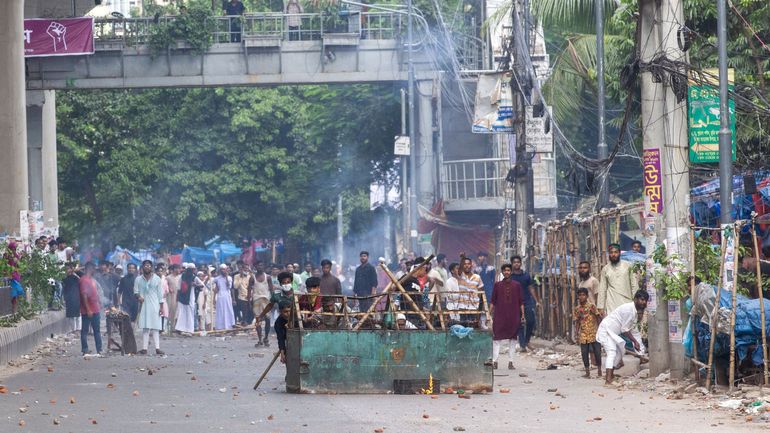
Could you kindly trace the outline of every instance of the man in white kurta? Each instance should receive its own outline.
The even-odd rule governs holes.
[[[147,354],[150,334],[154,340],[156,354],[163,356],[164,352],[160,350],[159,337],[159,332],[162,328],[161,313],[161,306],[164,302],[162,284],[161,279],[153,271],[153,265],[151,261],[145,260],[142,264],[142,274],[135,279],[134,288],[134,292],[141,304],[141,308],[137,321],[138,326],[143,330],[143,345],[140,354]]]
[[[184,270],[180,280],[180,286],[177,292],[177,321],[174,329],[179,332],[190,334],[194,332],[195,308],[196,303],[195,296],[195,287],[202,284],[195,274],[195,266],[192,262],[183,264]]]
[[[642,317],[649,298],[648,292],[641,290],[636,292],[633,302],[626,303],[615,309],[601,321],[595,337],[604,349],[607,355],[605,359],[606,384],[610,384],[613,378],[614,370],[623,366],[622,358],[625,351],[625,340],[621,337],[623,335],[630,339],[636,352],[643,352],[644,348],[641,342],[634,337],[632,330]]]

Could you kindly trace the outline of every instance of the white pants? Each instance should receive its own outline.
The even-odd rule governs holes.
[[[625,352],[625,340],[620,336],[608,332],[603,329],[600,329],[596,337],[598,342],[600,342],[606,354],[604,365],[605,369],[613,369],[622,362],[623,356]]]
[[[501,347],[501,343],[505,342],[509,345],[509,349],[508,353],[509,361],[513,361],[514,354],[515,352],[514,347],[516,343],[516,339],[511,339],[507,340],[493,340],[493,362],[497,362],[500,354]]]
[[[159,330],[155,329],[151,329],[143,328],[143,344],[142,348],[146,351],[148,347],[150,335],[153,337],[156,351],[160,348],[159,339]]]
[[[72,331],[80,331],[82,327],[81,315],[76,317],[72,317],[68,318],[69,323]]]

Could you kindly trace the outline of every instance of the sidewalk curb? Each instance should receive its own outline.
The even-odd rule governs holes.
[[[53,335],[62,334],[68,332],[68,323],[65,316],[64,311],[47,311],[31,319],[22,322],[13,327],[5,328],[0,328],[0,366],[5,366],[7,363],[33,351],[37,346]]]

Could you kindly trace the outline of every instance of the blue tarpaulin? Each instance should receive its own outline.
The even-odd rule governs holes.
[[[762,365],[761,342],[761,312],[758,299],[750,299],[742,295],[737,295],[735,327],[736,352],[741,361],[748,355],[752,355],[752,362],[756,365]],[[700,359],[706,361],[708,354],[708,350],[711,334],[708,326],[698,321],[698,354]],[[719,333],[715,345],[715,356],[729,355],[729,335]],[[732,302],[732,296],[731,292],[723,290],[720,297],[720,307],[731,308]],[[770,329],[768,325],[770,317],[770,300],[765,300],[765,326],[767,335],[770,335]],[[757,347],[753,353],[748,353],[752,345]],[[755,351],[759,349],[759,355]]]

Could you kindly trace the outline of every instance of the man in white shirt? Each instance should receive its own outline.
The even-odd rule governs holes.
[[[447,310],[456,310],[460,309],[459,302],[460,298],[459,289],[459,281],[458,281],[460,269],[459,263],[453,263],[448,267],[449,275],[446,281],[442,295],[443,301],[445,304]],[[460,318],[459,313],[450,313],[450,319],[458,322]]]
[[[605,361],[606,380],[604,384],[611,384],[614,377],[614,369],[623,367],[622,357],[625,352],[625,341],[622,336],[626,337],[632,342],[634,349],[638,352],[644,352],[644,346],[633,336],[632,329],[642,318],[650,296],[645,290],[638,290],[634,296],[633,302],[622,304],[607,315],[600,324],[596,336],[597,340],[602,346],[607,354]]]

